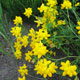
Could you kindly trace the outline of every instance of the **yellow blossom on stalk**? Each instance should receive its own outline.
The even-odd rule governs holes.
[[[25,60],[30,62],[32,58],[33,53],[31,52],[33,51],[28,51],[28,53],[25,53]]]
[[[21,59],[22,53],[20,50],[16,50],[16,52],[14,54],[17,59]]]
[[[14,42],[14,48],[15,46],[16,50],[20,50],[22,48],[22,44],[19,43],[21,42]]]
[[[24,35],[22,39],[22,46],[27,47],[28,43],[28,36]]]
[[[48,6],[53,7],[57,5],[57,0],[46,0],[48,1],[47,5],[50,5]]]
[[[79,6],[80,4],[78,1],[75,5],[75,6]]]
[[[33,21],[36,23],[37,23],[37,27],[38,27],[42,24],[41,19],[40,17],[36,17],[37,20]]]
[[[48,39],[49,36],[50,38],[50,34],[48,34],[47,29],[46,29],[40,28],[42,29],[38,29],[40,30],[35,33],[38,35],[36,35],[41,41],[43,38]]]
[[[38,58],[39,58],[47,53],[48,51],[46,46],[44,46],[42,42],[38,42],[40,43],[35,43],[35,45],[32,51],[33,51],[33,54],[38,56]]]
[[[17,42],[21,43],[22,39],[22,37],[17,37]]]
[[[25,76],[21,77],[23,78],[19,77],[18,76],[18,80],[26,80]]]
[[[65,21],[61,20],[58,20],[57,24],[58,22],[58,25],[65,25]]]
[[[29,31],[28,36],[29,36],[33,37],[31,39],[32,41],[35,37],[35,31],[32,27]]]
[[[16,23],[17,27],[20,23],[22,26],[22,22],[23,22],[21,17],[20,16],[16,16],[14,20],[13,21],[15,25]]]
[[[61,65],[60,69],[64,71],[62,75],[64,76],[69,75],[69,77],[72,77],[73,75],[76,76],[77,74],[76,69],[77,69],[76,65],[71,65],[70,61],[68,60],[65,62],[61,62],[62,67]]]
[[[54,64],[56,63],[49,61],[51,60],[47,61],[46,59],[42,59],[40,60],[39,60],[35,66],[34,70],[37,71],[37,74],[43,75],[44,78],[48,77],[46,76],[52,77],[52,74],[56,73],[56,70],[55,69],[59,68]]]
[[[24,64],[24,65],[19,67],[18,71],[21,75],[22,76],[28,75],[28,72],[26,64]]]
[[[42,14],[43,10],[45,13],[47,10],[47,6],[45,6],[42,2],[42,4],[38,9]]]
[[[24,15],[28,17],[29,19],[32,14],[32,8],[25,8],[25,10]]]
[[[67,9],[72,8],[72,3],[68,0],[64,0],[63,4],[61,4],[61,9],[65,9],[63,8]]]
[[[22,36],[21,35],[21,27],[20,27],[14,26],[16,27],[12,27],[10,32],[11,32],[13,36],[18,37]]]

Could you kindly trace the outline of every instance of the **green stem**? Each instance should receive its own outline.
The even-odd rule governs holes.
[[[67,11],[67,15],[69,23],[69,26],[68,27],[75,35],[77,37],[80,39],[76,34],[72,28],[71,27],[69,15],[68,9]]]

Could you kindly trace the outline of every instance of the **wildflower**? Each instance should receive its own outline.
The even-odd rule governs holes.
[[[65,71],[63,73],[62,75],[64,76],[69,75],[69,77],[72,77],[74,74],[76,77],[77,74],[76,69],[77,69],[76,65],[71,65],[70,61],[68,60],[65,62],[61,62],[62,67],[61,65],[60,69]]]
[[[19,43],[21,42],[16,41],[18,42],[14,42],[14,47],[17,49],[15,50],[20,50],[22,48],[22,44]]]
[[[47,6],[45,6],[42,2],[42,4],[38,9],[42,14],[43,10],[45,13],[47,10]]]
[[[32,58],[31,59],[32,54],[33,56],[32,51],[28,51],[28,53],[25,53],[26,57],[25,55],[25,60],[30,62]]]
[[[48,39],[49,36],[50,38],[50,34],[48,34],[47,29],[40,28],[42,29],[38,29],[40,30],[36,32],[37,35],[35,36],[39,37],[40,40],[44,39],[42,38]]]
[[[19,67],[18,71],[21,75],[22,76],[28,75],[28,72],[26,64],[24,64],[24,65]]]
[[[29,19],[32,14],[32,8],[25,8],[25,10],[24,15],[28,17]]]
[[[46,45],[45,47],[42,42],[37,43],[33,44],[35,45],[33,49],[34,54],[33,52],[33,54],[38,56],[39,59],[42,55],[44,55],[49,51],[46,49]]]
[[[65,25],[65,21],[61,20],[58,20],[58,25]]]
[[[15,23],[17,27],[20,23],[22,26],[22,22],[23,22],[21,17],[20,16],[16,16],[14,20],[13,19],[14,25]]]
[[[56,70],[55,69],[59,68],[54,64],[56,63],[49,61],[51,60],[47,61],[46,59],[42,59],[40,60],[39,60],[35,66],[34,70],[37,71],[37,74],[43,75],[44,78],[48,77],[46,76],[52,77],[52,74],[56,73]]]
[[[37,20],[36,20],[33,22],[37,23],[37,27],[41,26],[39,25],[42,24],[41,19],[40,17],[36,17]]]
[[[75,6],[79,6],[80,3],[78,1],[75,5]]]
[[[22,36],[21,35],[21,27],[20,27],[14,26],[16,27],[12,27],[10,32],[11,32],[13,36],[18,37]]]
[[[48,5],[51,7],[53,7],[57,5],[57,0],[48,0],[47,6]]]
[[[72,3],[68,0],[64,0],[63,4],[61,4],[61,9],[65,9],[63,8],[67,9],[72,8]]]
[[[27,47],[28,43],[28,36],[24,35],[22,39],[22,46]]]
[[[16,52],[14,54],[17,59],[21,59],[22,53],[20,50],[16,50]]]
[[[21,77],[23,78],[18,77],[18,80],[26,80],[25,76]]]

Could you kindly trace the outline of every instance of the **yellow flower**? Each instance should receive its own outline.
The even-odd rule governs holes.
[[[14,26],[16,27],[12,27],[10,32],[11,32],[13,36],[18,37],[22,36],[21,35],[21,27],[20,27]]]
[[[60,69],[65,71],[63,73],[62,75],[64,76],[69,75],[69,77],[72,77],[74,74],[76,77],[77,74],[76,69],[77,69],[76,65],[71,65],[70,61],[68,60],[65,62],[61,62],[62,67],[61,65]]]
[[[28,72],[26,64],[24,64],[24,65],[19,67],[18,71],[21,75],[22,76],[28,75]]]
[[[57,24],[58,22],[58,25],[65,25],[65,21],[61,20],[58,20]]]
[[[80,3],[78,1],[75,5],[75,6],[79,6]]]
[[[47,6],[48,5],[51,7],[53,7],[57,5],[57,0],[48,0]]]
[[[77,24],[80,25],[80,21],[78,21]]]
[[[33,21],[36,23],[37,23],[37,27],[38,27],[42,24],[41,19],[40,17],[36,17],[37,20]]]
[[[16,41],[18,42],[14,42],[14,47],[17,49],[15,50],[20,50],[22,48],[22,44],[19,43],[21,42]]]
[[[24,15],[28,17],[29,19],[32,14],[32,8],[25,8],[25,10]]]
[[[14,20],[13,21],[15,25],[16,23],[17,27],[20,23],[22,26],[22,22],[23,22],[21,17],[20,16],[16,16]]]
[[[42,42],[38,42],[40,43],[36,43],[35,42],[34,47],[32,51],[35,52],[33,54],[38,56],[38,58],[39,58],[47,53],[48,51],[46,46],[44,46]]]
[[[16,52],[14,54],[17,59],[21,59],[22,53],[20,50],[16,50]]]
[[[28,36],[24,35],[22,39],[22,46],[27,47],[28,43]]]
[[[18,80],[26,80],[25,76],[21,77],[23,78],[18,77]]]
[[[28,53],[25,53],[25,60],[30,62],[32,58],[33,53],[31,52],[33,51],[28,51]]]
[[[64,0],[63,4],[61,4],[61,9],[65,9],[63,8],[67,9],[72,8],[72,3],[68,0]]]
[[[37,74],[43,75],[44,78],[48,77],[46,76],[52,77],[52,74],[56,73],[56,70],[55,69],[59,68],[54,64],[56,63],[49,61],[51,60],[47,61],[46,59],[42,59],[40,60],[39,60],[35,66],[34,70],[37,71]]]
[[[40,30],[35,33],[38,35],[36,35],[41,41],[43,38],[48,39],[49,36],[50,38],[50,34],[48,34],[47,29],[46,29],[40,28],[42,29],[38,29]]]
[[[45,6],[42,2],[42,4],[38,9],[42,14],[43,10],[45,13],[47,10],[47,6]]]

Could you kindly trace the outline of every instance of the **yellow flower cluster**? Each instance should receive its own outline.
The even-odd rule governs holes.
[[[32,14],[32,8],[25,8],[25,10],[24,15],[28,17],[29,19]]]
[[[54,25],[51,27],[56,27],[56,21],[55,23],[56,17],[57,14],[58,16],[57,5],[56,7],[57,3],[57,0],[47,0],[47,5],[44,5],[42,2],[42,5],[37,9],[42,13],[43,11],[43,17],[36,17],[36,19],[37,20],[33,21],[37,23],[37,27],[39,27],[41,24],[43,28],[46,28],[45,26],[47,25],[45,24],[52,23]]]
[[[33,53],[31,52],[33,51],[28,51],[28,53],[25,53],[25,60],[30,62],[32,58]]]
[[[50,5],[48,6],[53,7],[57,5],[57,0],[46,0],[48,1],[47,5]]]
[[[46,59],[41,59],[40,62],[39,60],[35,66],[34,70],[37,71],[37,74],[43,75],[44,78],[48,77],[46,76],[52,77],[52,74],[56,73],[56,70],[55,69],[59,68],[54,64],[56,63],[49,61],[51,60],[47,61]]]
[[[61,20],[58,20],[57,22],[58,24],[56,25],[65,25],[65,21]]]
[[[72,8],[72,3],[68,0],[64,0],[63,4],[61,4],[61,9],[65,9],[63,8],[67,9]]]
[[[35,53],[33,54],[38,56],[38,58],[41,58],[41,56],[46,54],[48,51],[46,46],[44,46],[42,42],[38,42],[40,43],[35,43],[34,47],[32,51]]]
[[[71,65],[70,61],[68,60],[65,62],[61,62],[62,67],[61,65],[60,69],[65,71],[63,73],[62,75],[64,76],[69,75],[69,77],[72,77],[74,74],[76,77],[77,74],[76,69],[77,69],[76,65]]]
[[[13,36],[18,37],[22,36],[21,35],[21,27],[15,26],[16,27],[12,27],[10,32],[11,32]]]
[[[80,4],[80,2],[78,2],[74,5],[77,6],[79,6]]]
[[[80,34],[80,21],[76,22],[78,23],[78,26],[76,28],[78,31],[79,29],[78,34]]]
[[[25,75],[28,75],[28,72],[26,64],[24,64],[24,65],[19,67],[18,72],[21,74],[22,78],[19,77],[18,80],[26,80],[25,77]]]
[[[28,36],[25,35],[21,37],[21,27],[15,26],[16,27],[12,27],[10,33],[11,31],[12,35],[16,37],[16,42],[14,42],[14,46],[16,50],[14,54],[15,55],[17,59],[21,59],[22,55],[21,48],[22,50],[22,46],[25,47],[27,47],[28,43]],[[13,20],[17,22],[14,22],[16,23],[17,26],[17,23],[19,24],[21,23],[18,22],[15,20],[17,19]]]
[[[20,16],[16,16],[14,20],[13,19],[14,25],[15,23],[17,27],[20,23],[22,26],[22,22],[23,22],[21,17]]]
[[[58,68],[55,64],[55,62],[51,62],[51,61],[44,58],[45,59],[39,59],[46,55],[46,53],[48,53],[52,55],[52,54],[56,55],[56,53],[51,50],[49,51],[46,46],[42,43],[44,39],[48,43],[50,48],[56,47],[55,46],[57,43],[50,40],[49,41],[49,37],[51,37],[51,35],[47,32],[48,28],[47,24],[51,23],[53,25],[49,28],[53,28],[52,29],[60,25],[65,25],[65,21],[63,20],[57,20],[56,16],[60,15],[59,14],[57,10],[57,0],[46,0],[47,2],[47,3],[45,6],[42,2],[42,4],[38,9],[42,14],[43,12],[43,17],[35,17],[36,19],[37,20],[33,21],[37,23],[37,27],[39,27],[41,25],[43,26],[37,31],[35,31],[32,27],[29,31],[28,35],[23,35],[22,37],[21,32],[21,28],[19,24],[23,25],[22,24],[22,22],[23,22],[21,17],[20,16],[16,16],[15,20],[13,20],[16,25],[16,26],[11,28],[11,31],[12,35],[16,37],[16,42],[14,42],[14,47],[16,51],[15,51],[14,55],[15,55],[17,59],[21,59],[22,55],[21,48],[22,50],[22,47],[26,48],[28,44],[28,42],[29,36],[31,41],[30,44],[31,50],[25,53],[25,61],[31,62],[32,58],[32,57],[36,56],[38,57],[38,61],[36,65],[35,66],[34,70],[38,72],[36,73],[39,74],[43,76],[45,79],[47,76],[52,77],[53,74],[56,73],[56,69]],[[64,71],[62,75],[64,76],[69,75],[71,78],[74,74],[76,76],[77,74],[76,69],[77,69],[76,65],[71,65],[70,61],[68,60],[65,62],[61,62],[61,65],[63,65],[59,68]],[[29,75],[28,74],[27,66],[25,64],[22,66],[20,66],[18,71],[21,75],[23,77],[19,77],[18,80],[26,80],[25,75]],[[68,0],[64,0],[63,4],[61,4],[61,9],[67,9],[72,8],[72,5],[70,1]],[[32,8],[26,8],[24,13],[25,17],[26,15],[29,19],[32,14]],[[75,28],[79,30],[78,34],[80,34],[80,22],[78,22],[78,26]],[[55,35],[58,33],[54,32],[53,31],[53,35]],[[77,3],[76,6],[78,5]]]

